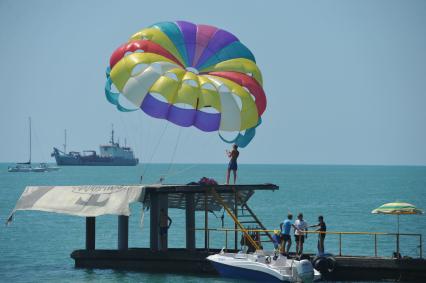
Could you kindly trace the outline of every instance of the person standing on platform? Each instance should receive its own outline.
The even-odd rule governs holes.
[[[325,254],[324,253],[324,242],[326,235],[325,233],[320,233],[322,232],[326,232],[326,224],[322,215],[321,214],[318,218],[318,224],[310,226],[308,227],[320,227],[315,231],[318,231],[318,241],[317,246],[319,255]]]
[[[239,156],[238,146],[235,144],[234,143],[233,148],[231,151],[226,150],[227,157],[231,159],[230,160],[228,166],[226,179],[226,183],[227,185],[229,184],[230,172],[233,171],[233,175],[234,185],[236,182],[238,165],[237,164],[237,160]]]
[[[159,220],[160,232],[160,239],[161,249],[164,250],[166,249],[167,236],[168,230],[170,227],[172,223],[172,219],[168,216],[163,207],[162,209],[161,207]]]
[[[278,230],[274,230],[274,235],[272,237],[272,241],[274,246],[274,250],[275,252],[279,252],[281,244],[281,242],[280,231]]]
[[[305,235],[305,231],[307,231],[308,226],[307,222],[303,220],[303,214],[301,213],[298,214],[298,218],[295,222],[294,224],[295,232],[294,230],[296,245],[296,254],[298,255],[302,255],[303,251],[303,247]]]
[[[292,222],[293,216],[290,212],[286,219],[280,224],[281,234],[281,250],[283,255],[288,255],[290,251],[291,243],[292,245],[290,233],[292,227],[295,228],[294,224]],[[286,243],[287,245],[287,250],[286,247]]]

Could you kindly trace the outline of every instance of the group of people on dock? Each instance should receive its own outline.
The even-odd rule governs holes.
[[[322,214],[318,218],[318,224],[310,226],[304,221],[302,212],[298,214],[297,220],[293,223],[293,216],[290,212],[287,217],[280,225],[280,230],[275,230],[273,238],[275,249],[280,251],[283,255],[288,255],[292,244],[291,235],[290,235],[292,227],[294,230],[294,239],[296,243],[296,254],[300,256],[303,252],[304,239],[307,238],[307,234],[308,228],[317,227],[318,239],[317,246],[319,254],[324,254],[324,242],[326,235],[326,226]],[[239,154],[238,147],[235,143],[231,151],[226,150],[226,155],[230,160],[228,164],[226,179],[226,184],[229,184],[231,172],[233,173],[233,183],[236,184],[237,172],[238,168],[237,161]]]
[[[294,231],[294,240],[296,243],[296,255],[302,255],[304,242],[307,235],[308,228],[317,228],[318,238],[317,246],[319,254],[324,254],[324,242],[326,235],[326,224],[322,215],[318,216],[318,224],[314,225],[308,226],[307,222],[303,219],[303,213],[298,213],[297,220],[293,222],[293,216],[290,212],[284,221],[280,225],[280,230],[275,230],[274,233],[273,240],[275,249],[280,251],[284,255],[288,255],[290,251],[292,244],[291,233],[292,227]]]

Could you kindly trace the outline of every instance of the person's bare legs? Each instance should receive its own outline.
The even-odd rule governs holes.
[[[300,237],[299,238],[296,242],[296,255],[301,255],[303,251],[303,244]]]
[[[288,240],[287,243],[287,254],[289,254],[290,248],[292,243],[290,238],[289,242]]]
[[[237,170],[233,170],[234,184],[236,184],[237,172]]]
[[[226,181],[227,186],[229,183],[230,173],[230,169],[227,170]]]
[[[318,239],[318,245],[317,243],[318,248],[318,252],[321,254],[325,253],[324,252],[324,237],[323,239],[322,237]]]

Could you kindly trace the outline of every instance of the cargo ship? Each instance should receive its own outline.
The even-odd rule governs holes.
[[[114,137],[114,131],[112,128],[110,142],[106,145],[100,145],[100,150],[99,154],[94,150],[86,150],[81,153],[80,152],[72,151],[66,154],[66,139],[65,137],[64,151],[59,150],[58,148],[54,147],[51,156],[55,158],[57,165],[64,166],[134,166],[139,163],[139,159],[134,157],[134,154],[131,148],[127,146],[120,146],[119,142],[115,142]]]

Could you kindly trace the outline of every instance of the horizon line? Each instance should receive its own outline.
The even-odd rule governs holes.
[[[426,167],[426,164],[361,164],[339,163],[261,163],[251,163],[239,162],[238,165],[273,165],[296,166],[355,166],[390,167]],[[134,166],[130,166],[131,167],[135,167],[139,165],[153,165],[151,164],[159,165],[225,165],[229,162],[214,162],[210,163],[192,162],[175,162],[172,164],[169,162],[157,162],[145,163],[141,162]],[[56,164],[56,162],[37,161],[33,161],[30,163],[41,163]],[[0,161],[0,164],[16,164],[17,162],[4,161]],[[87,167],[106,167],[104,166],[93,166],[81,165]],[[106,166],[109,167],[129,167],[129,166]],[[66,165],[60,167],[77,167],[75,166],[70,166]]]

